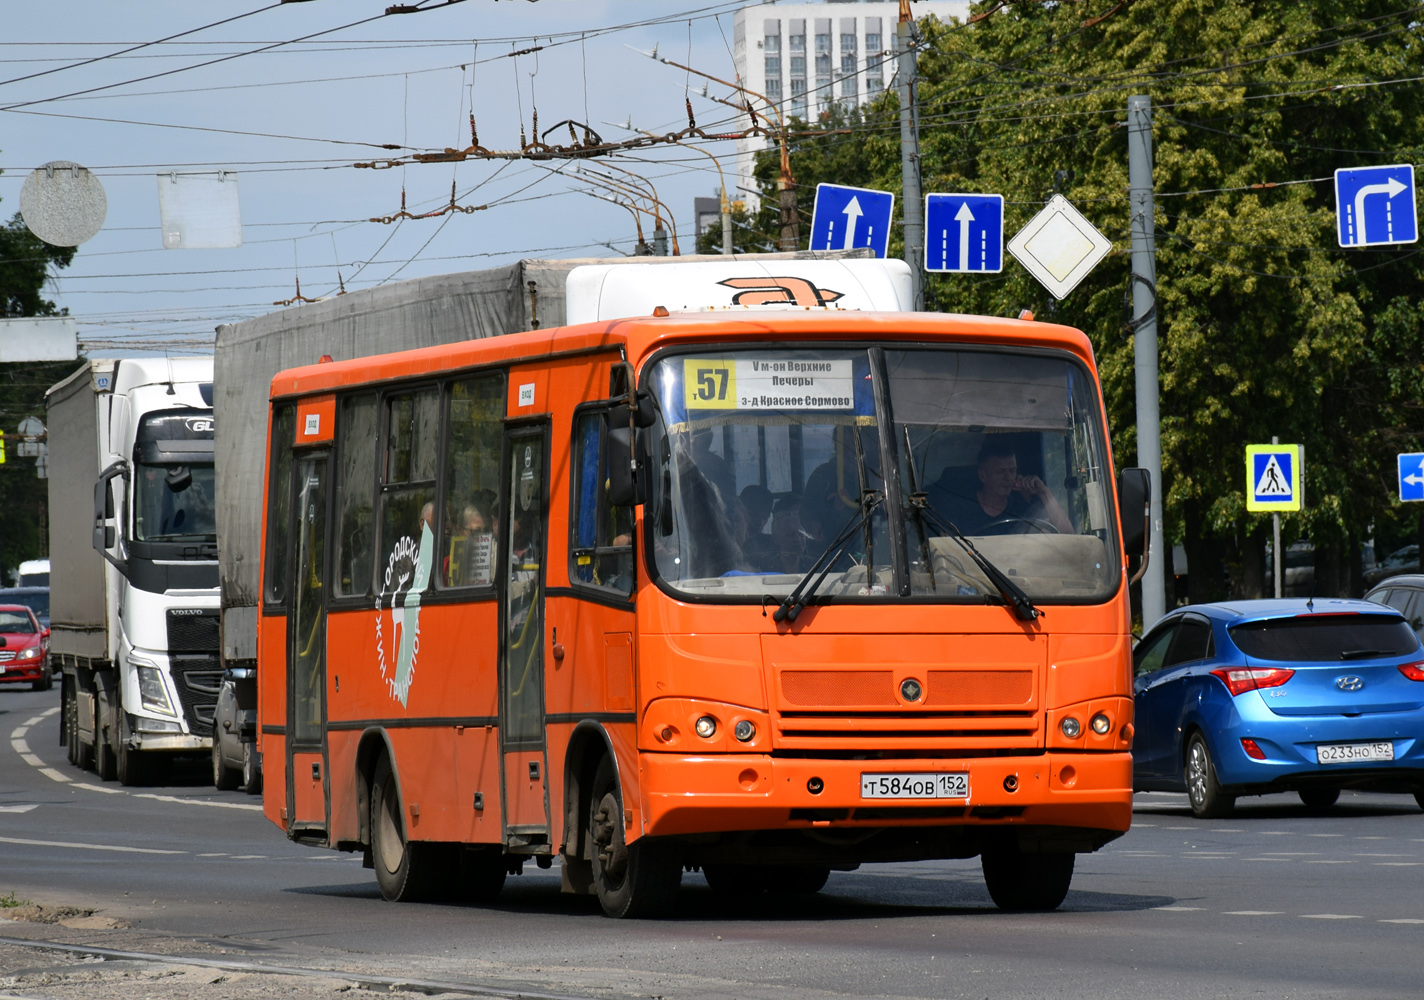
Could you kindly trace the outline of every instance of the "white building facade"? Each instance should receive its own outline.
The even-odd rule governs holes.
[[[773,102],[788,121],[794,117],[813,122],[834,104],[853,106],[874,100],[888,87],[894,86],[894,42],[899,16],[899,2],[862,2],[829,0],[822,3],[768,3],[741,8],[734,18],[734,64],[741,85]],[[773,142],[765,137],[754,137],[737,143],[737,196],[745,198],[754,211],[759,201],[753,174],[756,153]],[[945,22],[952,18],[964,22],[969,16],[969,0],[920,0],[911,7],[916,19],[931,15]],[[776,118],[753,97],[752,106],[774,126]],[[743,128],[751,124],[743,115]]]

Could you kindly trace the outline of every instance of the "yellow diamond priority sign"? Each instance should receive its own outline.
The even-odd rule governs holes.
[[[1301,510],[1303,505],[1303,446],[1291,444],[1247,445],[1246,452],[1246,494],[1248,511],[1288,512]]]

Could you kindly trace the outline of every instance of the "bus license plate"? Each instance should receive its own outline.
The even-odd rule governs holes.
[[[1317,762],[1321,764],[1346,763],[1361,761],[1391,761],[1395,759],[1393,743],[1388,741],[1369,743],[1325,744],[1317,745]]]
[[[969,777],[967,773],[954,773],[883,774],[867,773],[861,774],[861,797],[867,799],[967,799],[969,795]]]

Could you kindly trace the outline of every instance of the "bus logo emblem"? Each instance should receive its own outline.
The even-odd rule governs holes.
[[[422,593],[429,583],[434,545],[433,535],[429,523],[422,520],[420,542],[406,535],[395,543],[388,561],[381,589],[376,598],[376,643],[378,667],[393,699],[406,708],[410,688],[413,681],[419,648],[419,622]],[[388,598],[392,649],[388,652],[384,631],[382,605]]]

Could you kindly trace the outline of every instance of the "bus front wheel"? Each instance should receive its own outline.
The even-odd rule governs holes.
[[[994,902],[1000,909],[1010,911],[1052,911],[1062,904],[1070,886],[1074,869],[1075,855],[1071,853],[1026,854],[1014,847],[996,847],[984,851],[981,856],[981,864],[987,889]]]
[[[606,756],[599,764],[594,780],[587,830],[592,846],[592,870],[594,887],[605,914],[613,918],[663,916],[672,909],[680,886],[682,870],[681,858],[673,846],[646,836],[628,844],[625,835],[625,821],[620,788],[611,759]]]
[[[376,767],[371,786],[370,809],[370,835],[373,865],[381,894],[387,901],[416,901],[428,898],[438,862],[433,846],[407,840],[403,822],[400,796],[388,758],[383,756]]]

